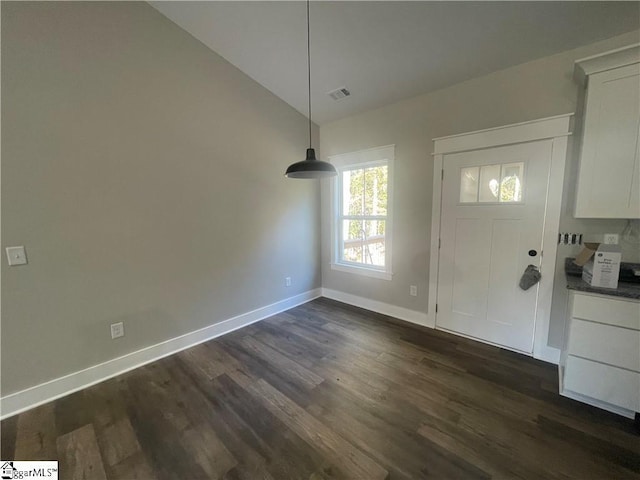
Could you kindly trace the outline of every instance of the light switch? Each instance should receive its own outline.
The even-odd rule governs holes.
[[[18,246],[14,247],[7,247],[6,250],[9,265],[14,266],[27,264],[26,252],[24,246]]]

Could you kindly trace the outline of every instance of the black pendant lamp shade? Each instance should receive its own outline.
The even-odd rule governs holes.
[[[306,179],[312,179],[336,176],[337,172],[332,164],[316,159],[315,151],[312,147],[311,138],[312,129],[311,112],[311,81],[310,58],[310,37],[309,32],[310,28],[309,13],[309,0],[307,0],[307,42],[308,76],[308,89],[309,133],[309,147],[306,152],[306,159],[295,163],[289,166],[284,175],[289,178]]]
[[[333,165],[327,162],[321,161],[316,159],[315,150],[312,148],[308,148],[305,160],[293,164],[288,167],[286,171],[285,176],[289,178],[308,179],[329,177],[336,176],[337,173]]]

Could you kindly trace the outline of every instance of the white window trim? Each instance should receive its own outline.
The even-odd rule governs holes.
[[[387,145],[338,155],[330,156],[329,160],[338,169],[338,175],[331,185],[332,210],[331,215],[331,270],[391,281],[393,277],[392,263],[393,201],[393,186],[395,151],[395,145]],[[343,170],[354,166],[363,167],[378,165],[384,161],[388,167],[388,176],[387,193],[388,197],[385,233],[385,267],[366,266],[338,260],[339,250],[339,229],[337,225],[339,216],[338,206],[340,205],[338,183]]]

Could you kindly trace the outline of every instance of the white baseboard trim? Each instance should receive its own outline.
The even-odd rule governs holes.
[[[634,411],[603,402],[597,400],[568,390],[560,391],[560,395],[604,410],[617,414],[630,419],[634,419],[635,415]]]
[[[393,317],[409,322],[423,326],[434,328],[429,323],[427,314],[425,313],[370,299],[326,288],[322,288],[322,296],[331,299]]]
[[[262,320],[276,314],[310,301],[321,296],[322,289],[317,288],[211,325],[102,363],[52,380],[0,398],[0,419],[4,419],[80,390],[159,359]]]
[[[560,349],[546,345],[544,345],[538,349],[534,347],[534,358],[553,364],[558,365],[560,361],[560,357],[561,353]]]

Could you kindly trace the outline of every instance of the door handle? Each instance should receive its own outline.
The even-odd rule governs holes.
[[[519,285],[522,290],[527,290],[540,281],[541,277],[541,274],[537,266],[532,265],[528,265],[525,270],[520,280]]]

